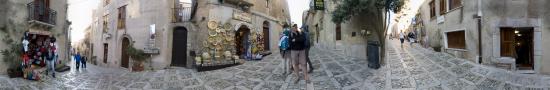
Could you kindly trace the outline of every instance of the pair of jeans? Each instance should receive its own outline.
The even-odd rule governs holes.
[[[309,69],[310,71],[314,69],[310,59],[309,56],[309,52],[310,48],[306,48],[305,52],[306,60],[307,64],[309,64]]]
[[[46,70],[49,72],[45,74],[49,74],[50,71],[52,74],[53,75],[55,75],[55,59],[53,60],[46,60],[47,68]]]

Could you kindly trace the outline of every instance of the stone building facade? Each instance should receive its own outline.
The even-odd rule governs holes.
[[[69,51],[68,53],[70,47],[68,37],[68,31],[70,23],[67,19],[67,0],[3,0],[0,4],[1,9],[0,12],[0,16],[4,16],[0,20],[0,27],[8,32],[3,32],[0,35],[1,38],[6,38],[6,35],[10,35],[11,39],[20,44],[25,31],[29,31],[30,34],[44,35],[50,37],[55,37],[58,48],[59,59],[61,62],[65,62],[69,61]],[[0,63],[0,73],[6,73],[7,66],[7,63],[2,60]],[[2,50],[10,48],[6,43],[0,41],[0,49]],[[4,57],[0,55],[0,58]]]
[[[276,45],[279,37],[278,33],[282,31],[282,24],[290,21],[286,0],[222,0],[193,0],[190,2],[184,3],[177,0],[110,0],[103,0],[102,2],[94,12],[92,28],[94,37],[92,41],[93,58],[97,60],[99,66],[110,67],[121,67],[131,69],[133,60],[127,57],[123,49],[128,44],[132,44],[135,48],[144,50],[151,58],[146,61],[146,69],[149,65],[153,69],[160,69],[172,66],[179,66],[192,67],[195,62],[193,56],[198,56],[202,53],[207,51],[205,46],[210,46],[210,42],[208,42],[209,34],[212,30],[208,28],[209,22],[214,22],[219,25],[214,28],[224,27],[222,31],[235,32],[240,28],[247,28],[254,32],[261,33],[266,30],[269,35],[269,48],[266,50],[278,50]],[[242,11],[246,8],[250,11]],[[124,23],[124,27],[119,26]]]
[[[320,0],[324,2],[324,10],[315,10],[313,6],[314,2],[319,0],[312,0],[310,3],[311,9],[304,11],[304,24],[309,30],[313,36],[312,40],[315,46],[321,49],[330,50],[341,53],[346,56],[351,57],[362,59],[367,59],[367,47],[366,49],[367,42],[367,38],[374,38],[375,30],[380,30],[384,24],[381,22],[384,16],[382,13],[374,14],[359,15],[353,16],[350,20],[343,23],[339,24],[332,22],[332,14],[333,12],[341,1],[337,0]]]
[[[550,74],[550,67],[544,65],[550,64],[550,48],[545,47],[550,41],[542,39],[549,37],[545,34],[550,34],[550,28],[548,24],[550,20],[548,17],[550,13],[545,5],[550,3],[549,1],[543,0],[428,0],[421,5],[419,12],[423,26],[426,31],[429,38],[430,47],[441,48],[442,51],[453,55],[459,57],[483,64],[492,65],[499,65],[511,60],[518,67],[513,67],[512,70],[521,73],[531,73]]]

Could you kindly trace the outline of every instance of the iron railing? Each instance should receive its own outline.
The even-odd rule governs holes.
[[[28,14],[28,20],[31,21],[38,21],[43,22],[49,24],[55,25],[56,23],[56,11],[51,9],[46,6],[46,4],[40,3],[39,3],[32,2],[27,4]]]
[[[189,3],[184,3],[182,4],[181,4],[177,6],[175,7],[177,8],[172,8],[172,22],[183,22],[188,21],[192,18],[191,17],[192,8]]]

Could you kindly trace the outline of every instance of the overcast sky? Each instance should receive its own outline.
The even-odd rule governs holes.
[[[290,12],[292,22],[296,23],[300,28],[302,24],[302,20],[303,12],[308,9],[309,9],[309,4],[310,0],[287,0]]]

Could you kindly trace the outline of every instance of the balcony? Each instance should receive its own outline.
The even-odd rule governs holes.
[[[225,0],[226,3],[234,4],[240,6],[246,6],[250,7],[253,6],[253,1],[251,0]]]
[[[55,23],[56,17],[56,11],[53,10],[47,7],[48,6],[44,4],[34,3],[36,2],[32,2],[27,4],[28,14],[28,22],[33,26],[44,26],[50,28],[56,25],[56,21]]]
[[[176,23],[185,22],[189,21],[191,18],[192,8],[190,3],[181,3],[178,5],[176,5],[176,8],[172,8],[172,22]]]

